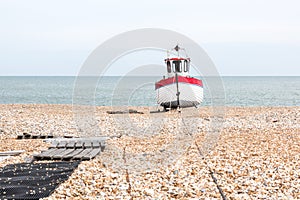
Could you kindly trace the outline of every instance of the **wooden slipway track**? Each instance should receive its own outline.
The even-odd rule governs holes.
[[[37,160],[88,160],[92,159],[105,150],[105,138],[73,138],[71,139],[67,139],[55,140],[51,141],[51,146],[47,150],[40,153],[41,154],[34,155],[34,159]]]

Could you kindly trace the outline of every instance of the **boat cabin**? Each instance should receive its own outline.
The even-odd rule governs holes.
[[[189,76],[190,64],[190,58],[168,58],[164,60],[167,66],[167,69],[168,77],[174,77],[176,73],[180,76]]]

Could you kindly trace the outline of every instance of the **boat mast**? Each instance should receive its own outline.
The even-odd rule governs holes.
[[[179,97],[180,95],[178,83],[178,76],[176,71],[175,75],[176,83],[177,94],[176,92],[177,100],[177,108],[180,108],[180,101]]]
[[[177,100],[177,108],[180,108],[180,97],[179,99],[180,94],[179,90],[178,77],[177,70],[175,70],[175,74],[176,86],[177,94],[176,92]],[[178,45],[178,43],[174,49],[177,51],[178,55],[179,58],[179,53],[180,47]]]

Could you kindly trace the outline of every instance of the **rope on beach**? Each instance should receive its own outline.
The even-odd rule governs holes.
[[[126,182],[128,183],[128,187],[127,191],[130,197],[130,200],[134,199],[133,198],[132,193],[131,195],[132,186],[131,186],[129,174],[128,169],[126,169]],[[123,150],[123,159],[125,166],[126,164],[126,145]]]
[[[209,168],[210,174],[211,176],[218,189],[221,196],[223,200],[226,200],[227,199],[222,189],[219,185],[216,178],[215,179],[214,172],[210,169]]]
[[[213,171],[208,164],[206,164],[210,175],[212,177],[213,181],[215,184],[223,200],[227,200],[226,196],[219,184],[218,185],[217,178],[214,176],[214,172]],[[194,141],[198,151],[199,155],[204,159],[205,159],[204,154],[203,154],[201,149],[197,142],[198,141]],[[186,130],[189,135],[192,136],[192,135],[188,129],[187,128],[186,129],[187,125],[185,122],[183,117],[181,117],[182,123],[183,123]],[[181,114],[180,111],[179,113]]]
[[[218,190],[223,200],[227,200],[226,196],[219,184],[218,185],[217,179],[214,175],[214,173],[212,169],[207,165],[209,172],[209,173],[212,178],[214,183],[215,183]],[[203,154],[197,142],[195,140],[195,144],[197,148],[200,155],[201,156],[204,158]]]

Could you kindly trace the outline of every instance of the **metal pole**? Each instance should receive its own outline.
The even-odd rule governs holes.
[[[176,92],[177,100],[177,108],[180,108],[180,103],[179,94],[180,96],[178,81],[178,76],[177,72],[175,72],[176,82],[177,94]]]

